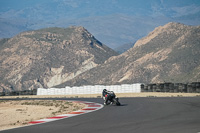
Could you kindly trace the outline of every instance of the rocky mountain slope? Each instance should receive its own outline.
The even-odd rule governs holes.
[[[110,57],[113,56],[118,55],[116,52],[104,45],[100,42],[92,35],[88,31],[82,27],[71,27],[66,29],[60,28],[50,28],[38,30],[34,31],[24,32],[12,38],[8,39],[1,39],[0,42],[0,91],[11,90],[31,89],[35,89],[41,87],[52,87],[58,85],[74,78],[80,74],[93,68],[101,64]]]
[[[141,39],[136,42],[133,48],[122,54],[118,56],[114,56],[108,59],[105,63],[94,68],[80,75],[74,79],[65,83],[59,86],[72,85],[95,84],[112,84],[131,83],[135,83],[139,82],[141,83],[164,82],[191,82],[200,81],[200,26],[189,26],[178,23],[169,23],[165,25],[158,27],[147,36]]]

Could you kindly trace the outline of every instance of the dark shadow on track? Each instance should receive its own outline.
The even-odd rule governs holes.
[[[122,104],[119,106],[127,106],[129,104]]]

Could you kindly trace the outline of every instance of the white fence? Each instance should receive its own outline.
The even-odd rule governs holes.
[[[82,94],[101,94],[104,88],[110,91],[114,91],[116,93],[140,93],[141,91],[141,84],[139,83],[136,84],[129,84],[115,85],[107,86],[101,85],[89,86],[71,87],[67,86],[64,88],[47,88],[49,89],[39,88],[37,90],[37,95],[65,95]]]

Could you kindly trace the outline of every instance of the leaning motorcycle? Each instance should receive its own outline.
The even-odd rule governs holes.
[[[117,105],[115,106],[120,106],[121,105],[118,98],[116,96],[114,92],[113,91],[109,91],[107,95],[104,97],[108,98],[109,103],[107,104]]]

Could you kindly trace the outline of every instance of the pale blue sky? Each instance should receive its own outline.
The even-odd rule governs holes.
[[[142,37],[146,36],[150,32],[156,27],[167,23],[172,21],[177,22],[183,23],[189,25],[200,25],[200,0],[0,0],[0,38],[11,37],[21,32],[29,30],[34,30],[42,28],[55,27],[67,27],[73,25],[83,26],[90,32],[99,40],[113,48],[118,46],[124,43],[134,42]]]

